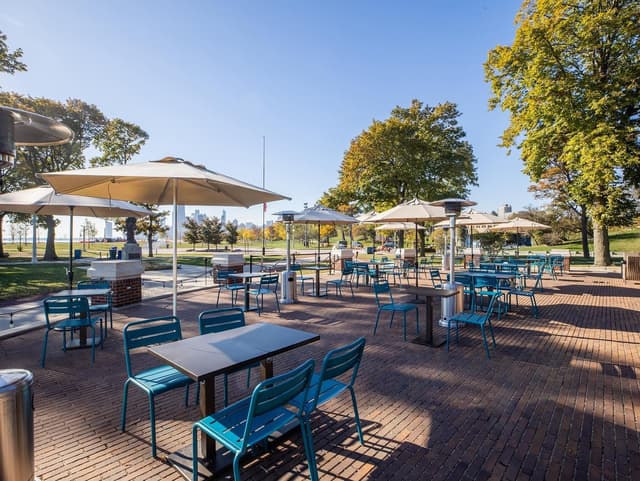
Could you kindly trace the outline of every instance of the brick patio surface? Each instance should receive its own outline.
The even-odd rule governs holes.
[[[247,313],[247,322],[268,322],[319,333],[320,341],[274,358],[276,374],[312,357],[319,363],[326,351],[365,335],[367,343],[356,388],[366,445],[358,443],[348,394],[330,402],[312,417],[312,428],[321,480],[640,480],[640,300],[638,283],[621,281],[620,274],[572,271],[555,280],[544,279],[544,292],[537,294],[541,317],[533,319],[526,298],[506,316],[493,322],[497,346],[486,359],[478,328],[467,327],[461,330],[460,342],[449,351],[403,342],[400,319],[391,326],[383,320],[375,337],[372,333],[376,310],[371,288],[359,287],[354,296],[319,298],[300,296],[297,304],[282,306],[282,314],[273,313],[271,299],[265,299],[266,312],[259,318],[256,312]],[[51,333],[46,370],[39,367],[43,329],[0,340],[0,368],[24,368],[34,372],[35,474],[43,481],[66,480],[178,480],[184,478],[160,458],[190,443],[191,425],[198,417],[197,406],[184,407],[182,389],[156,398],[159,459],[151,458],[147,400],[138,388],[130,388],[127,431],[120,433],[119,422],[125,371],[121,330],[128,321],[171,313],[170,296],[119,309],[114,314],[114,328],[91,366],[89,350],[61,351],[61,335]],[[242,472],[244,480],[309,480],[300,433],[295,431],[269,451],[243,461]],[[197,335],[197,313],[215,305],[216,292],[211,289],[180,294],[178,309],[185,337]],[[234,400],[247,395],[244,372],[230,376],[230,396]],[[143,352],[136,361],[153,365],[157,361]],[[415,326],[411,314],[407,332],[414,338]],[[253,369],[252,385],[258,383],[259,370]],[[221,472],[219,479],[231,479],[230,472]],[[424,307],[419,308],[424,329]]]

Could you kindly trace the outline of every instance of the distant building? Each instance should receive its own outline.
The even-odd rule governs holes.
[[[226,225],[226,211],[224,210],[222,210],[222,214],[220,220],[220,221],[223,226]]]
[[[509,217],[512,213],[512,208],[510,204],[503,204],[502,206],[498,207],[497,213],[498,217],[505,218]]]
[[[183,238],[184,230],[184,222],[186,221],[185,206],[183,205],[178,205],[177,208],[177,235],[180,240]]]
[[[102,236],[106,239],[112,239],[113,237],[113,221],[107,220],[105,220],[104,232],[104,236]]]

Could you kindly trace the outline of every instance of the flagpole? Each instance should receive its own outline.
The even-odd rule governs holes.
[[[265,217],[266,203],[267,202],[263,203],[262,216],[262,255],[264,258],[266,252],[265,247]],[[262,139],[263,141],[263,146],[262,167],[262,188],[265,189],[265,135]]]

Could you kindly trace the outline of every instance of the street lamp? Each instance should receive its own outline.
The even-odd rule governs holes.
[[[450,198],[429,203],[432,205],[444,208],[445,215],[449,217],[450,244],[449,263],[449,279],[448,283],[444,285],[444,289],[456,289],[455,278],[455,255],[456,235],[455,231],[456,223],[456,217],[460,215],[462,208],[476,205],[476,202],[463,199]],[[442,298],[442,319],[438,322],[442,327],[447,327],[447,318],[451,317],[455,312],[455,301],[456,297],[450,297],[448,298]]]
[[[290,257],[291,231],[291,227],[294,221],[295,216],[300,214],[299,212],[293,211],[282,211],[272,214],[280,216],[282,221],[285,225],[286,231],[286,269],[281,276],[281,297],[280,302],[284,304],[290,304],[296,302],[296,273],[291,270]]]

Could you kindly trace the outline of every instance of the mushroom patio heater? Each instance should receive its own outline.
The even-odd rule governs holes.
[[[449,266],[449,280],[444,286],[445,289],[456,289],[455,278],[455,253],[456,237],[455,233],[456,221],[456,217],[460,215],[462,208],[465,207],[476,205],[476,202],[462,199],[445,199],[429,203],[435,206],[444,207],[445,213],[449,218],[449,231],[450,243]],[[440,326],[447,327],[447,319],[451,317],[455,312],[456,297],[450,297],[446,298],[442,298],[442,317],[439,322]]]
[[[286,231],[286,268],[281,275],[281,296],[280,303],[285,304],[291,304],[296,302],[296,271],[291,271],[290,256],[291,225],[294,221],[296,215],[299,215],[299,212],[291,211],[282,211],[272,214],[280,216],[282,221],[285,225]]]

